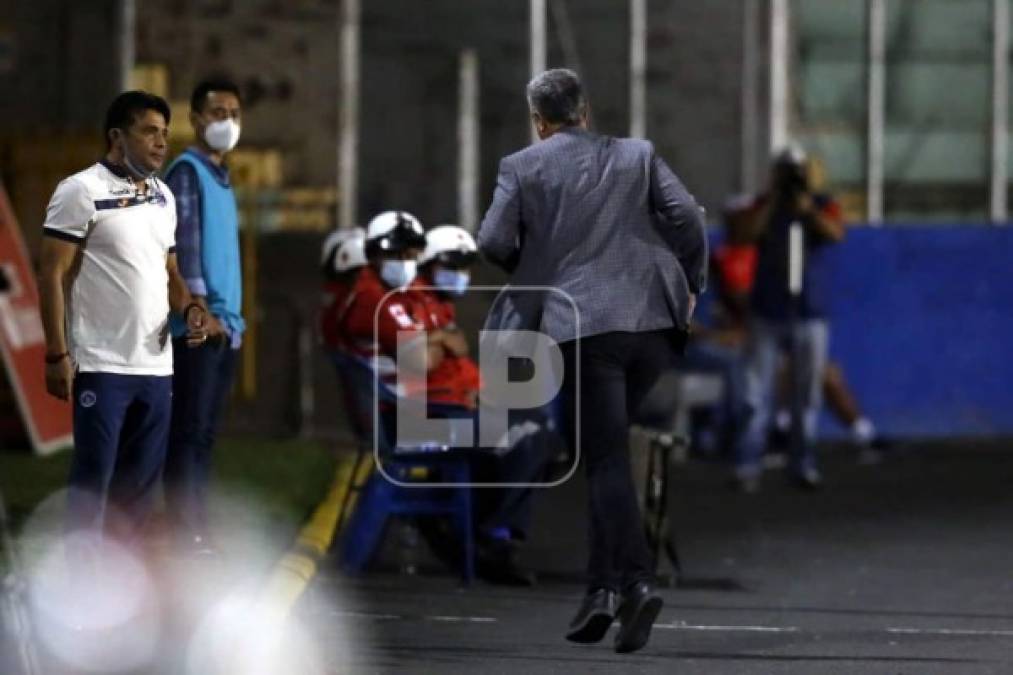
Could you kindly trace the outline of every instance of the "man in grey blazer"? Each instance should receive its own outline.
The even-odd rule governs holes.
[[[540,331],[559,343],[564,356],[569,438],[574,442],[575,418],[579,420],[580,454],[585,461],[589,492],[590,542],[588,590],[566,638],[585,643],[601,641],[615,617],[621,622],[614,649],[627,653],[644,647],[663,602],[653,587],[652,565],[636,497],[628,451],[628,421],[659,373],[670,366],[683,341],[697,297],[706,282],[707,245],[702,210],[648,141],[601,136],[588,130],[588,110],[579,79],[573,71],[556,69],[538,75],[526,86],[530,111],[540,142],[502,159],[494,197],[478,234],[478,245],[486,257],[511,273],[510,282],[487,320],[487,326]],[[540,286],[552,289],[538,295],[510,293],[510,286]]]

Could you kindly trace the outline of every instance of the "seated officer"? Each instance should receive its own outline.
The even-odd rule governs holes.
[[[365,250],[368,263],[358,274],[340,324],[343,339],[352,353],[372,359],[379,376],[389,382],[395,379],[394,358],[397,352],[398,332],[419,332],[419,339],[426,339],[423,363],[403,364],[405,370],[425,371],[427,397],[431,402],[457,403],[465,410],[473,407],[478,390],[473,386],[462,386],[457,374],[475,369],[473,383],[477,385],[477,368],[468,355],[468,345],[461,332],[437,315],[435,301],[416,285],[417,260],[428,244],[420,222],[407,212],[389,211],[377,215],[367,226]],[[489,582],[531,586],[534,577],[516,567],[513,558],[515,544],[525,538],[530,518],[530,488],[483,489],[476,500],[476,536],[479,546],[476,571]],[[472,473],[476,482],[539,483],[546,464],[544,447],[530,436],[522,438],[501,456],[482,450],[473,454]],[[457,560],[456,543],[444,521],[419,523],[437,555],[446,560]]]
[[[420,258],[419,280],[415,286],[426,313],[435,327],[445,332],[451,340],[457,341],[459,354],[446,358],[428,376],[428,391],[431,399],[455,402],[474,409],[480,385],[479,370],[476,363],[470,358],[468,345],[456,323],[455,299],[464,295],[470,282],[470,268],[477,258],[477,247],[471,235],[465,229],[452,225],[440,225],[426,232],[427,244]]]
[[[319,317],[319,330],[324,347],[329,351],[342,350],[345,346],[342,341],[340,329],[340,321],[347,309],[351,290],[359,271],[366,263],[364,247],[365,243],[365,231],[361,228],[334,230],[326,239],[322,247],[321,266],[323,284]]]

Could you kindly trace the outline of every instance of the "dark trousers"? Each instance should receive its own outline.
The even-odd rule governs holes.
[[[586,468],[589,503],[589,533],[588,590],[606,588],[618,591],[635,583],[653,578],[653,567],[632,475],[628,443],[630,419],[661,372],[672,366],[675,355],[676,331],[666,330],[636,333],[615,332],[596,335],[579,341],[579,388],[576,383],[578,342],[561,344],[566,369],[564,384],[567,397],[567,431],[572,449],[576,447]],[[579,413],[579,425],[574,424],[575,413]],[[579,427],[579,435],[574,440],[573,433]]]
[[[138,534],[151,510],[165,459],[171,412],[171,377],[82,372],[74,378],[73,418],[74,448],[68,484],[68,526],[70,530],[101,530],[128,541]]]
[[[220,416],[234,377],[237,351],[232,349],[226,341],[194,348],[187,347],[183,339],[174,339],[173,343],[174,359],[172,422],[165,471],[165,490],[167,510],[174,526],[190,534],[207,534],[207,495],[210,478],[212,450]]]

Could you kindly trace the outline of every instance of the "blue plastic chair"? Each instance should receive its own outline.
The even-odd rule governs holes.
[[[351,494],[358,493],[358,500],[345,528],[340,547],[341,566],[347,573],[360,573],[365,569],[381,543],[386,525],[392,517],[450,516],[459,533],[463,544],[461,572],[465,583],[470,585],[475,575],[475,547],[473,533],[471,491],[469,487],[445,488],[424,487],[427,482],[451,483],[467,486],[470,481],[470,464],[466,455],[468,451],[430,444],[413,448],[393,447],[383,413],[384,408],[391,409],[400,396],[379,379],[368,362],[357,356],[335,352],[332,357],[342,384],[352,427],[359,441],[359,448],[338,522],[342,522]],[[363,484],[357,484],[357,477],[364,461],[373,461],[374,442],[385,472],[399,482],[419,483],[419,487],[403,487],[392,482],[375,468]],[[470,411],[460,406],[441,404],[429,404],[429,416],[448,417],[470,416]],[[381,419],[374,419],[378,407]]]

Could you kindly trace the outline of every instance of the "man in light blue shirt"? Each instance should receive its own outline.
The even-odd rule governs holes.
[[[194,553],[214,552],[208,537],[207,497],[212,451],[219,417],[234,377],[237,353],[245,326],[241,313],[242,287],[238,229],[238,209],[224,159],[239,141],[241,106],[239,89],[228,81],[206,81],[197,86],[191,99],[190,121],[196,136],[196,143],[179,156],[168,169],[166,181],[176,197],[179,270],[196,301],[209,310],[208,343],[197,349],[186,350],[183,326],[176,321],[172,324],[174,357],[173,416],[165,472],[166,504],[179,544]]]

